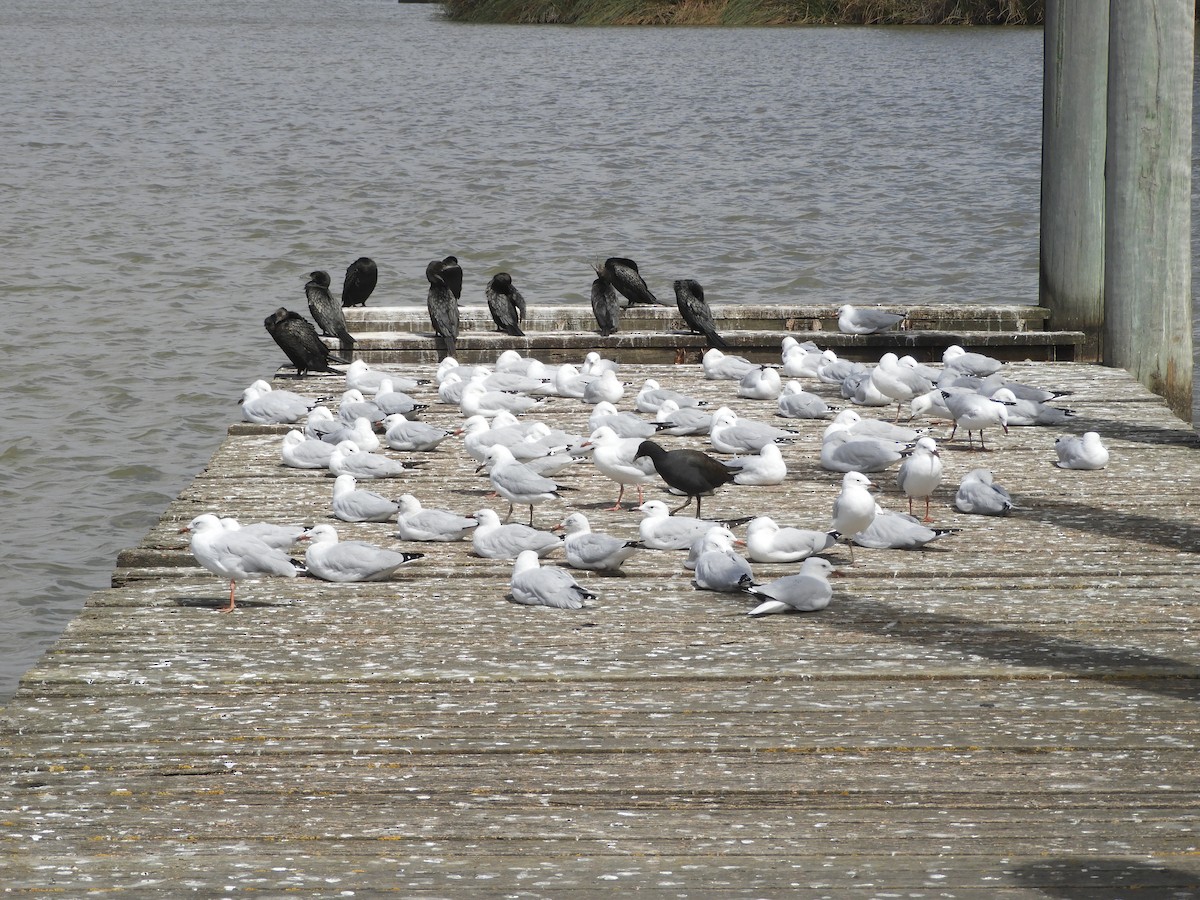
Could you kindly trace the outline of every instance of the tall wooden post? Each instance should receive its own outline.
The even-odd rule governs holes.
[[[1140,382],[1164,398],[1177,416],[1192,419],[1192,368],[1190,218],[1194,0],[1118,0],[1110,9],[1105,250],[1105,317],[1103,333],[1103,362],[1128,369]]]
[[[1100,341],[1104,319],[1104,291],[1105,151],[1109,23],[1108,0],[1047,0],[1045,11],[1039,303],[1051,310],[1051,328],[1084,331],[1083,359],[1091,361],[1101,360]]]

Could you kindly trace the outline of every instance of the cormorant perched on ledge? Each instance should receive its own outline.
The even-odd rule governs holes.
[[[617,332],[620,312],[620,303],[616,292],[605,274],[605,266],[601,264],[592,264],[597,276],[592,284],[590,298],[593,312],[599,326],[601,336],[609,336]]]
[[[728,343],[716,332],[714,319],[705,298],[702,286],[694,279],[681,279],[673,282],[677,305],[680,314],[691,330],[704,335],[712,347],[728,348]]]
[[[455,301],[461,300],[463,275],[457,256],[449,255],[442,260],[440,272],[442,280],[452,293]]]
[[[495,274],[486,287],[485,293],[490,313],[498,331],[514,336],[525,336],[519,324],[525,317],[526,309],[525,301],[520,291],[513,286],[512,279],[508,273],[503,272]]]
[[[321,340],[315,327],[300,314],[281,307],[264,319],[264,326],[297,370],[297,378],[302,377],[312,371],[343,374],[329,365],[330,361],[345,364],[346,360],[333,355]]]
[[[333,299],[329,289],[331,281],[328,272],[317,270],[310,273],[310,279],[305,286],[305,292],[311,314],[322,334],[328,336],[335,336],[340,340],[342,353],[352,353],[354,340],[348,331],[341,305]]]
[[[621,304],[622,308],[638,304],[655,305],[659,302],[640,275],[637,263],[630,258],[610,257],[603,263],[603,276],[608,283],[629,302]]]
[[[456,344],[459,328],[459,316],[457,303],[451,288],[446,282],[442,273],[447,267],[445,260],[434,260],[426,267],[426,276],[430,284],[427,296],[427,308],[433,330],[444,341],[445,353],[441,358],[456,356]]]
[[[376,287],[378,278],[378,270],[374,261],[367,257],[360,257],[348,266],[346,271],[341,300],[342,307],[365,306],[368,299]]]

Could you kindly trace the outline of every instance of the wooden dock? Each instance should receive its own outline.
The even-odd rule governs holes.
[[[836,551],[835,602],[823,612],[748,619],[749,600],[693,589],[681,553],[642,551],[626,563],[627,578],[576,575],[600,598],[580,612],[521,607],[506,599],[510,564],[471,557],[469,544],[402,546],[391,524],[337,525],[340,535],[429,553],[386,584],[335,585],[307,579],[245,582],[235,614],[216,614],[228,586],[195,565],[177,529],[202,511],[277,522],[330,521],[331,478],[278,465],[281,428],[234,424],[224,444],[138,547],[122,554],[112,588],[98,593],[23,683],[4,714],[0,740],[0,882],[11,896],[184,893],[200,896],[610,896],[617,890],[676,896],[835,897],[1200,897],[1200,691],[1198,441],[1192,430],[1124,372],[1077,363],[1012,363],[1013,377],[1074,391],[1072,432],[1100,431],[1113,457],[1103,472],[1068,472],[1053,466],[1056,428],[1015,428],[986,455],[945,444],[946,481],[935,500],[936,524],[963,529],[921,551]],[[841,478],[816,464],[822,422],[788,422],[799,430],[782,487],[725,487],[704,503],[706,518],[765,513],[784,524],[824,528]],[[473,462],[452,439],[393,491],[466,512],[491,505]],[[584,464],[560,476],[569,500],[537,507],[539,526],[583,509],[596,529],[635,538],[639,512],[609,512],[616,486]],[[745,416],[772,419],[774,403],[732,399],[734,383],[701,380],[698,365],[625,365],[631,395],[646,377],[726,403]],[[974,466],[990,467],[1022,507],[1004,520],[958,514],[950,504],[959,478]],[[581,431],[591,409],[578,400],[553,399],[537,417]],[[891,472],[877,476],[884,507],[901,509]],[[302,380],[307,393],[337,395],[339,379]],[[433,404],[424,417],[435,424],[459,421],[457,409]],[[754,565],[760,582],[796,570],[794,565]]]

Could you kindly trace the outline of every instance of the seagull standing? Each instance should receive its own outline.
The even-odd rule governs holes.
[[[235,607],[235,590],[237,581],[272,576],[295,578],[298,568],[282,550],[272,547],[257,537],[237,530],[226,529],[215,515],[203,514],[191,520],[180,532],[191,534],[189,544],[192,554],[206,570],[230,580],[229,606],[220,608],[221,612],[231,612]]]
[[[852,538],[870,525],[876,514],[876,501],[868,489],[874,486],[867,476],[856,470],[844,475],[840,493],[833,503],[832,514],[832,529],[838,532],[845,541],[850,552],[851,562],[853,562],[853,551]]]
[[[558,486],[554,481],[539,474],[517,460],[509,448],[495,443],[484,452],[484,462],[490,466],[488,474],[496,493],[510,502],[507,519],[511,517],[515,504],[528,505],[530,510],[529,527],[533,525],[534,506],[539,503],[558,498]]]
[[[932,494],[940,484],[943,476],[943,467],[939,452],[934,439],[921,436],[912,452],[901,465],[897,474],[897,485],[908,498],[909,515],[912,515],[913,498],[923,498],[925,502],[925,522],[932,521],[929,508]]]
[[[625,486],[632,485],[637,487],[639,504],[644,500],[643,485],[652,481],[655,475],[654,464],[647,458],[636,458],[642,443],[638,438],[621,438],[609,426],[601,426],[592,433],[583,446],[592,446],[592,463],[601,473],[619,485],[619,493],[610,511],[620,510]]]

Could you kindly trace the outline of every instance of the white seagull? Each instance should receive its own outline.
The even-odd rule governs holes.
[[[519,523],[502,524],[496,512],[485,508],[477,511],[474,516],[478,524],[472,536],[472,549],[476,556],[492,559],[515,559],[521,552],[532,551],[539,558],[562,546],[562,540],[550,531],[541,531]]]
[[[993,475],[988,469],[978,468],[970,471],[962,478],[955,497],[955,507],[963,513],[997,516],[1006,515],[1016,507],[1010,494],[1006,489],[994,483]]]
[[[825,532],[791,527],[781,527],[769,516],[759,516],[747,523],[746,536],[747,553],[752,561],[780,563],[801,561],[833,547],[839,536],[836,531]]]
[[[382,522],[387,521],[396,514],[399,507],[397,503],[373,491],[358,489],[356,480],[352,475],[344,474],[336,477],[333,489],[332,510],[335,517],[345,522]]]
[[[604,534],[593,532],[586,516],[581,513],[572,513],[558,527],[566,533],[563,543],[567,564],[573,568],[595,571],[610,574],[622,574],[621,567],[625,561],[643,546],[639,541],[630,541]]]
[[[310,574],[324,581],[345,582],[385,581],[403,565],[423,557],[423,553],[399,552],[379,547],[363,541],[340,541],[336,530],[332,525],[322,524],[314,527],[310,533],[310,545],[305,554],[306,566]]]
[[[847,303],[838,308],[838,327],[840,332],[850,334],[870,334],[883,332],[897,325],[905,319],[905,315],[875,308],[857,308]]]
[[[487,448],[484,454],[485,465],[489,466],[488,475],[496,492],[510,503],[507,519],[511,517],[515,504],[528,505],[530,510],[529,525],[533,526],[533,514],[535,504],[558,498],[558,486],[554,481],[539,474],[515,458],[511,450],[499,443]]]
[[[414,495],[406,493],[399,498],[399,508],[397,514],[397,536],[404,540],[428,542],[450,542],[463,540],[478,525],[478,520],[472,517],[460,515],[450,510],[437,508],[426,509]]]
[[[1082,470],[1097,470],[1105,468],[1109,460],[1109,452],[1104,446],[1098,433],[1090,430],[1080,437],[1065,435],[1056,438],[1055,448],[1058,459],[1056,464],[1059,468]]]
[[[318,439],[312,439],[305,436],[303,432],[293,429],[284,436],[281,448],[281,461],[284,466],[305,469],[327,469],[330,456],[334,449],[333,445]]]
[[[765,584],[749,588],[748,593],[765,600],[749,612],[748,616],[757,617],[790,611],[809,612],[825,609],[832,599],[832,589],[827,579],[833,571],[833,565],[822,557],[812,557],[804,560],[798,573],[780,578]]]
[[[514,601],[523,605],[542,606],[563,609],[582,609],[586,600],[596,599],[597,595],[580,586],[568,572],[558,567],[540,567],[536,551],[526,550],[517,555],[510,583],[511,596]]]
[[[932,494],[940,484],[943,476],[943,466],[937,446],[934,440],[928,437],[921,437],[917,441],[912,453],[903,461],[898,471],[896,481],[898,487],[908,498],[909,515],[912,515],[912,503],[914,498],[923,498],[925,502],[925,522],[932,521],[929,509]]]
[[[190,533],[190,548],[194,557],[206,570],[230,580],[229,604],[219,610],[227,613],[235,609],[235,590],[237,581],[255,579],[267,576],[295,578],[298,566],[281,550],[270,546],[258,538],[235,529],[226,529],[215,514],[203,514],[196,517],[181,529],[181,533]]]
[[[832,514],[832,530],[837,531],[846,542],[853,562],[853,547],[851,543],[853,537],[868,527],[875,518],[877,506],[874,497],[869,490],[873,485],[866,475],[852,470],[844,475],[840,493],[833,503]]]

